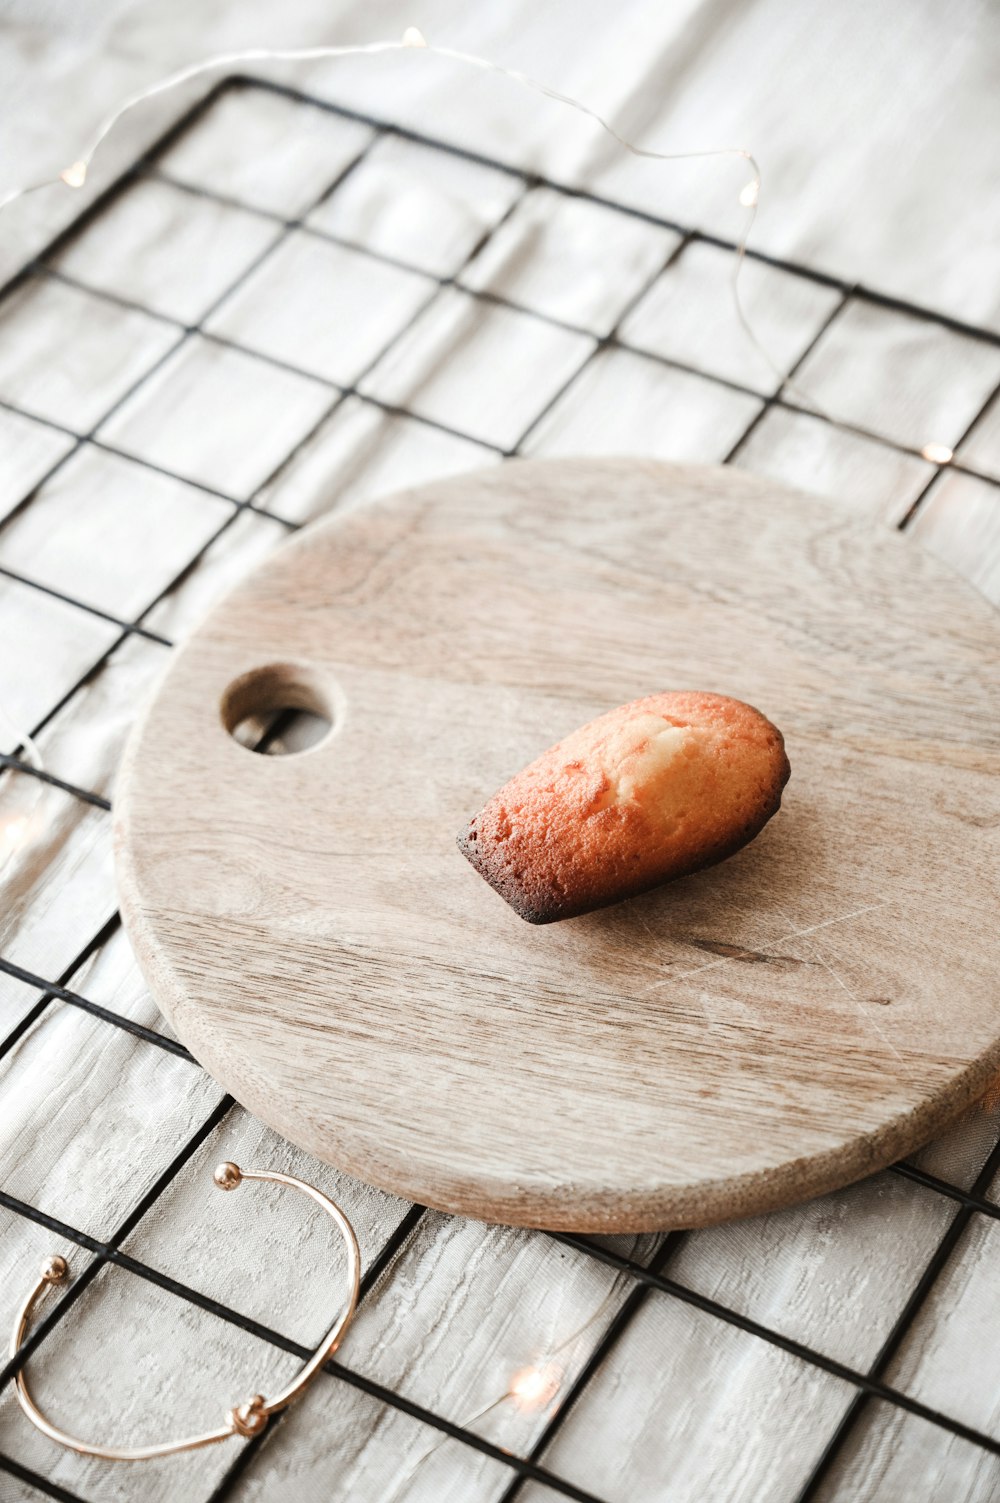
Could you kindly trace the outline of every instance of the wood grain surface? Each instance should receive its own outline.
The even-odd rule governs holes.
[[[179,654],[130,744],[116,802],[118,872],[127,927],[154,993],[184,1041],[228,1090],[299,1146],[386,1189],[487,1219],[609,1231],[697,1224],[765,1210],[860,1176],[912,1149],[965,1107],[1000,1064],[996,1001],[1000,626],[986,602],[902,539],[816,500],[730,470],[605,460],[520,463],[434,484],[307,530],[236,587]],[[607,707],[662,687],[705,687],[754,702],[784,730],[793,772],[780,815],[734,860],[624,906],[542,930],[528,929],[458,856],[453,836],[484,797],[546,745]],[[254,756],[222,724],[253,699],[240,680],[277,666],[261,685],[289,684],[333,714],[331,737],[300,757]]]

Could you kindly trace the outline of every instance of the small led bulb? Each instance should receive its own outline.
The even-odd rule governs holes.
[[[520,1402],[521,1406],[527,1408],[541,1408],[547,1406],[558,1390],[562,1376],[561,1370],[553,1364],[542,1366],[529,1366],[518,1370],[511,1379],[509,1393]]]
[[[929,442],[922,447],[921,452],[922,457],[929,462],[939,465],[946,465],[951,463],[954,457],[954,451],[947,445],[936,442]]]
[[[759,195],[759,182],[756,178],[746,183],[739,195],[739,201],[742,206],[747,208],[751,208],[757,206]]]
[[[87,175],[87,162],[80,160],[72,164],[60,173],[60,178],[68,187],[79,188],[85,184]]]
[[[0,860],[5,859],[26,843],[29,830],[29,818],[24,815],[14,815],[0,821]]]
[[[413,26],[405,28],[402,39],[402,46],[410,48],[426,48],[428,44],[425,38],[420,30]]]

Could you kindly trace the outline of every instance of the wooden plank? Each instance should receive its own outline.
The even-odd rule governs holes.
[[[120,635],[120,628],[18,580],[0,576],[0,640],[19,650],[5,653],[2,665],[3,696],[0,705],[0,749],[11,753]]]
[[[360,385],[361,391],[484,442],[506,448],[515,445],[539,409],[560,390],[592,350],[595,341],[501,307],[486,307],[460,290],[448,289],[441,293],[430,308]],[[524,371],[531,371],[531,383],[524,381]]]
[[[46,771],[78,787],[110,799],[124,743],[134,717],[136,706],[167,662],[167,649],[159,643],[133,635],[116,648],[102,667],[90,676],[46,727],[36,742]]]
[[[103,666],[86,681],[42,733],[37,744],[46,770],[84,789],[111,797],[125,738],[139,705],[167,664],[167,649],[158,643],[133,635],[118,646]],[[249,512],[230,520],[216,541],[209,546],[196,568],[167,593],[146,617],[147,625],[170,638],[182,638],[215,599],[251,565],[287,537],[286,529],[269,517]],[[29,799],[28,780],[22,777],[24,799]],[[199,501],[218,504],[199,494]],[[228,507],[222,516],[232,518]]]
[[[99,1238],[109,1236],[172,1159],[180,1143],[201,1123],[221,1098],[221,1089],[193,1064],[67,1004],[53,1003],[0,1064],[5,1106],[0,1133],[5,1166],[4,1186],[8,1193]]]
[[[888,1381],[917,1399],[993,1436],[999,1431],[1000,1409],[997,1399],[1000,1364],[993,1344],[983,1340],[983,1332],[992,1329],[1000,1309],[1000,1279],[997,1274],[1000,1228],[995,1220],[977,1215],[964,1233],[957,1251],[935,1285],[886,1375]],[[926,1423],[880,1405],[869,1407],[822,1493],[822,1499],[911,1500],[920,1503],[946,1497],[983,1503],[995,1496],[1000,1478],[1000,1460],[958,1438],[937,1431]]]
[[[913,1161],[920,1167],[955,1185],[970,1189],[1000,1135],[1000,1109],[988,1099],[975,1105],[949,1129],[913,1157]]]
[[[620,337],[631,346],[676,360],[709,374],[751,386],[765,395],[770,394],[819,332],[841,301],[838,291],[748,259],[740,268],[739,296],[746,318],[773,364],[753,344],[738,317],[732,287],[735,267],[732,253],[707,243],[691,242],[624,321]]]
[[[974,585],[994,604],[1000,605],[1000,488],[954,470],[942,475],[918,512],[909,530],[918,543],[941,559]]]
[[[934,1503],[943,1498],[961,1499],[963,1503],[991,1503],[1000,1485],[1000,1459],[976,1446],[909,1415],[882,1405],[871,1408],[844,1448],[843,1456],[816,1496],[819,1503]]]
[[[707,1229],[688,1237],[671,1263],[671,1274],[684,1284],[765,1325],[862,1371],[870,1366],[901,1311],[905,1291],[914,1286],[956,1211],[956,1202],[890,1174],[878,1174],[845,1189],[766,1216]]]
[[[741,143],[757,150],[766,172],[757,242],[773,253],[796,257],[970,319],[997,319],[990,134],[992,19],[951,2],[888,21],[858,0],[818,18],[809,6],[790,18],[779,0],[759,0],[721,36],[709,5],[690,3],[652,12],[639,0],[628,0],[576,27],[519,0],[500,24],[436,0],[421,18],[431,40],[478,51],[524,69],[608,112],[624,132],[662,151]],[[367,111],[380,110],[464,145],[595,182],[669,215],[736,232],[744,220],[734,200],[744,178],[713,163],[636,165],[554,103],[532,99],[512,86],[411,52],[398,57],[274,69],[279,75]],[[337,42],[352,30],[351,6],[332,15],[311,0],[287,0],[280,38],[263,0],[246,0],[237,27],[222,3],[202,8],[195,30],[160,3],[116,18],[92,37],[75,34],[75,66],[60,55],[60,109],[35,113],[56,96],[41,87],[15,111],[18,146],[9,154],[33,175],[52,164],[52,120],[59,118],[67,140],[83,140],[113,96],[241,38]],[[264,158],[260,178],[269,184],[297,170],[275,148],[290,135],[288,113],[257,125],[249,112],[235,119],[230,154],[240,168]],[[888,46],[907,59],[928,125],[922,151],[901,160],[898,148],[911,100],[887,99],[880,62]],[[393,0],[380,10],[380,35],[398,36],[411,19],[405,3]],[[23,209],[32,222],[75,211],[74,200],[27,200]],[[328,161],[338,144],[321,138],[319,152],[304,147],[306,161]],[[134,123],[149,138],[148,113]],[[268,170],[271,152],[282,170]]]
[[[175,1038],[172,1029],[157,1007],[145,983],[124,930],[120,926],[91,957],[72,974],[71,989],[82,996],[156,1032]],[[198,1125],[197,1121],[191,1121],[192,1130]]]
[[[538,188],[528,194],[459,278],[466,287],[488,291],[551,317],[603,335],[609,332],[625,309],[681,242],[677,234],[590,203]]]
[[[153,180],[141,180],[126,190],[48,263],[88,286],[143,304],[149,309],[186,324],[195,323],[283,231],[283,226],[271,219]]]
[[[249,206],[289,219],[305,212],[331,183],[347,170],[373,140],[372,132],[364,126],[338,118],[321,109],[304,107],[274,94],[236,90],[228,91],[199,122],[158,160],[158,169],[176,181],[225,195]]]
[[[773,406],[737,451],[736,462],[740,467],[791,486],[823,495],[833,502],[894,526],[903,519],[935,474],[933,465],[876,441],[845,430],[812,415]]]
[[[8,976],[5,980],[4,992],[0,1009],[0,1038],[6,1037],[40,1001],[43,994],[34,987]]]
[[[158,61],[151,55],[128,54],[112,41],[108,31],[121,20],[121,7],[115,0],[98,25],[54,33],[36,12],[29,24],[17,24],[11,17],[5,26],[5,45],[0,62],[0,81],[8,107],[5,113],[2,192],[53,177],[73,160],[106,115],[110,101],[121,99],[150,82],[158,73]],[[107,138],[87,174],[86,187],[70,191],[59,184],[11,203],[3,212],[4,232],[0,253],[0,280],[11,278],[32,258],[43,254],[55,236],[63,230],[208,90],[209,82],[199,78],[145,103]]]
[[[1000,396],[993,402],[977,423],[968,437],[957,449],[962,462],[996,479],[1000,479]]]
[[[677,1503],[699,1503],[706,1498],[733,1503],[764,1497],[790,1503],[822,1446],[825,1433],[833,1428],[853,1393],[848,1386],[772,1346],[671,1298],[649,1298],[587,1387],[542,1458],[545,1465],[611,1503],[658,1503],[666,1496]],[[521,1496],[532,1503],[550,1503],[544,1491],[528,1488]]]
[[[291,233],[260,267],[207,322],[207,330],[331,382],[349,385],[369,366],[395,334],[433,296],[437,284],[420,273],[405,270],[300,230]]]
[[[290,521],[306,522],[333,509],[352,508],[406,485],[414,485],[498,462],[495,452],[410,418],[390,413],[354,397],[346,399],[260,493],[259,504]]]
[[[247,499],[272,473],[298,441],[306,436],[333,402],[332,393],[317,382],[242,353],[197,337],[189,339],[173,358],[100,429],[100,437],[122,451],[186,479],[209,486],[238,499]]]
[[[658,459],[677,461],[721,462],[737,443],[762,406],[758,399],[625,350],[610,349],[600,352],[577,377],[529,435],[524,453],[547,457],[573,457],[579,455],[613,455],[635,451],[635,446]]]
[[[26,775],[9,771],[3,775],[6,859],[0,874],[0,952],[4,958],[50,980],[58,978],[115,910],[110,821],[104,811]],[[5,999],[14,981],[0,971],[0,999]]]
[[[0,520],[27,496],[32,489],[73,445],[73,439],[68,435],[47,427],[15,412],[0,409]]]
[[[997,1379],[1000,1360],[990,1344],[982,1342],[982,1332],[991,1328],[1000,1307],[1000,1278],[997,1273],[997,1258],[1000,1247],[1000,1223],[988,1216],[976,1215],[965,1232],[956,1253],[935,1286],[887,1374],[889,1381],[933,1408],[941,1409],[990,1435],[997,1434],[1000,1423],[1000,1402],[997,1398]],[[995,1179],[988,1193],[995,1202],[999,1185]]]
[[[108,409],[179,340],[179,330],[139,312],[118,306],[53,280],[33,278],[9,297],[0,310],[0,397],[31,414],[83,433],[100,420]]]
[[[390,135],[379,139],[342,185],[307,216],[309,227],[438,276],[452,276],[523,191],[520,178]]]
[[[839,315],[821,344],[804,360],[795,383],[830,415],[918,451],[931,442],[954,447],[1000,380],[1000,348],[896,311],[854,301]]]
[[[135,619],[232,515],[230,504],[130,461],[87,446],[76,454],[43,486],[30,505],[0,532],[0,565],[126,621]]]
[[[485,53],[582,98],[638,144],[667,152],[738,146],[755,150],[766,174],[754,244],[775,255],[802,260],[815,267],[998,328],[995,192],[989,122],[994,90],[990,62],[995,46],[995,21],[986,10],[973,16],[957,2],[890,16],[857,0],[826,13],[807,5],[790,16],[781,0],[758,0],[722,31],[707,0],[651,10],[639,0],[626,0],[609,12],[591,11],[574,27],[523,2],[495,23],[440,5],[421,17],[429,39]],[[749,176],[745,161],[637,162],[557,103],[528,96],[514,86],[429,57],[406,54],[369,69],[360,64],[322,63],[307,73],[309,88],[368,112],[386,100],[394,117],[454,142],[599,189],[655,212],[736,238],[747,221],[736,197]],[[919,95],[887,99],[882,62],[888,48],[905,57]],[[914,96],[926,123],[921,152],[900,161],[899,142],[910,139]],[[403,27],[408,14],[402,5],[392,13]]]

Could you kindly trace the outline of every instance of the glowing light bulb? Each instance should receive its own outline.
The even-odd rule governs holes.
[[[742,206],[748,208],[757,206],[759,195],[759,183],[757,179],[753,179],[747,183],[739,193],[739,201]]]
[[[402,38],[402,44],[405,47],[418,48],[426,48],[428,44],[421,31],[417,27],[410,26],[405,29]]]
[[[561,1370],[553,1364],[547,1364],[543,1366],[531,1366],[520,1369],[512,1376],[509,1392],[525,1408],[541,1408],[547,1406],[558,1391],[562,1376]]]
[[[946,465],[951,463],[954,457],[954,451],[947,445],[935,442],[931,442],[924,445],[921,450],[921,455],[929,462],[940,465]]]
[[[4,860],[23,844],[29,828],[28,816],[18,815],[9,818],[0,823],[0,863]]]
[[[60,180],[72,188],[79,188],[85,184],[87,175],[87,162],[80,160],[72,164],[60,173]]]

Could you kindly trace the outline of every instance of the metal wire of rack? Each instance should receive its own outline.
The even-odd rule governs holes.
[[[435,1433],[492,1458],[510,1472],[502,1503],[513,1503],[528,1482],[540,1483],[554,1495],[595,1503],[603,1500],[545,1465],[548,1446],[613,1348],[647,1299],[678,1300],[849,1384],[855,1394],[801,1489],[796,1503],[815,1499],[867,1406],[876,1401],[900,1409],[999,1457],[999,1440],[894,1388],[883,1376],[973,1218],[1000,1219],[1000,1208],[985,1196],[1000,1163],[997,1141],[969,1191],[910,1164],[897,1164],[891,1172],[955,1203],[956,1211],[872,1364],[863,1371],[788,1336],[672,1279],[669,1264],[685,1233],[667,1235],[647,1264],[588,1237],[546,1233],[629,1279],[630,1291],[528,1454],[518,1455],[333,1360],[325,1372],[421,1422]],[[620,332],[626,316],[686,246],[699,241],[735,252],[726,240],[601,196],[536,175],[382,119],[347,110],[291,88],[254,78],[226,77],[85,210],[45,251],[0,291],[0,304],[32,279],[50,279],[84,286],[50,264],[52,256],[101,216],[132,183],[157,173],[162,156],[231,90],[267,90],[371,128],[372,141],[308,208],[329,199],[377,141],[391,135],[508,175],[518,188],[505,213],[468,253],[462,266],[472,260],[531,190],[542,187],[675,232],[679,240],[623,308],[610,331],[600,334],[462,283],[466,295],[592,338],[584,367],[604,348],[630,348]],[[0,1373],[1,1389],[44,1342],[106,1265],[117,1266],[299,1358],[310,1355],[304,1347],[123,1251],[121,1245],[234,1105],[228,1096],[204,1120],[112,1234],[100,1240],[0,1189],[0,1206],[65,1238],[91,1254],[93,1259]],[[305,225],[309,209],[289,220],[273,214],[282,232],[222,293],[197,321],[188,324],[108,291],[85,287],[88,295],[138,310],[175,328],[177,339],[86,432],[48,422],[72,444],[11,512],[1,527],[29,507],[42,486],[83,447],[118,452],[97,430],[193,336],[318,380],[323,379],[204,328],[207,319],[295,229],[323,236],[324,230]],[[169,648],[169,639],[143,622],[244,512],[262,512],[291,532],[298,526],[268,509],[261,485],[248,500],[186,476],[186,483],[230,504],[232,514],[135,619],[123,619],[1,565],[0,573],[114,624],[118,636],[30,730],[36,738],[130,636],[138,635]],[[848,303],[866,301],[1000,347],[995,332],[750,249],[748,257],[839,294],[818,332],[730,449],[725,462],[735,460],[756,427],[773,406],[802,411],[787,385]],[[116,914],[56,977],[40,975],[0,956],[0,970],[43,994],[0,1042],[0,1060],[10,1052],[56,999],[177,1056],[193,1058],[178,1041],[90,999],[72,986],[72,979],[121,924]],[[513,457],[580,374],[581,366],[536,412],[515,443],[502,446],[379,399],[363,386],[364,377],[400,341],[443,288],[458,285],[461,268],[453,275],[429,277],[428,296],[349,385],[326,381],[330,402],[312,428],[276,469],[281,470],[348,397],[451,434],[503,458]],[[413,1205],[369,1264],[362,1286],[362,1302],[381,1283],[426,1211]],[[106,812],[108,799],[33,765],[21,747],[0,756],[0,769],[46,782]],[[77,1494],[2,1453],[0,1469],[52,1498],[83,1503]],[[222,1503],[259,1453],[263,1437],[245,1445],[211,1494],[210,1503]],[[893,450],[920,455],[880,433],[812,414]],[[760,393],[741,383],[697,371],[702,378],[760,398]],[[195,195],[235,202],[202,186],[174,184]],[[644,350],[645,357],[687,371],[694,367]],[[1000,481],[960,462],[962,470],[993,487]],[[906,527],[923,503],[926,489],[918,495],[900,525]],[[994,390],[965,430],[968,434],[996,396]],[[405,264],[367,248],[363,253],[397,266]],[[130,452],[128,459],[155,471],[160,467]],[[13,402],[0,401],[0,407],[22,412]]]

